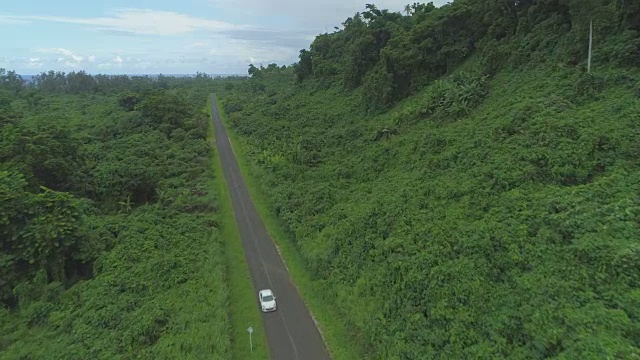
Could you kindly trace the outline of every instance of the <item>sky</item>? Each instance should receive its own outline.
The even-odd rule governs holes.
[[[68,72],[83,70],[92,74],[193,74],[197,71],[212,74],[246,74],[249,64],[266,66],[274,62],[280,65],[288,65],[297,61],[300,49],[308,48],[317,34],[331,32],[347,18],[365,10],[365,3],[371,2],[381,9],[400,11],[412,0],[319,0],[106,0],[102,1],[74,0],[45,1],[41,0],[4,1],[0,9],[0,33],[4,34],[0,47],[0,67],[26,75],[52,70]],[[444,4],[448,0],[434,0],[436,6]]]

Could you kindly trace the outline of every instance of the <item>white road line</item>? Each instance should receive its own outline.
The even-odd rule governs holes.
[[[250,234],[253,239],[263,270],[267,277],[268,282],[271,289],[273,289],[273,285],[264,261],[263,256],[260,250],[257,242],[257,238],[254,233],[252,227],[253,223],[247,214],[246,208],[243,202],[239,200],[242,211],[245,218],[249,224],[249,230]],[[299,357],[296,346],[289,329],[283,316],[282,311],[278,311],[283,323],[296,357],[299,360]],[[233,179],[233,172],[229,171],[230,178],[234,188],[240,200],[240,192],[237,183]]]

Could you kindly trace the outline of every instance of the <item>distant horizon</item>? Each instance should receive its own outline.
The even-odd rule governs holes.
[[[190,73],[165,73],[161,72],[155,73],[115,73],[111,74],[103,73],[91,73],[85,71],[86,74],[93,76],[97,75],[118,76],[124,75],[131,76],[161,75],[170,76],[197,76],[198,72]],[[248,76],[248,74],[232,73],[211,73],[199,72],[199,73],[207,75],[233,75]],[[37,76],[43,73],[47,73],[52,70],[48,70],[37,73],[29,74],[23,74],[16,72],[17,75],[24,76]],[[54,70],[52,71],[58,72],[62,72],[66,74],[73,72],[73,71],[69,72]],[[8,69],[4,70],[12,71]]]
[[[197,72],[195,73],[177,73],[173,74],[167,73],[140,73],[126,74],[128,73],[117,74],[93,73],[86,72],[87,75],[92,76],[102,75],[105,76],[126,76],[130,77],[139,76],[146,76],[151,77],[163,75],[169,77],[193,77],[197,76]],[[209,73],[199,72],[208,76],[215,77],[228,77],[235,76],[248,77],[248,74],[220,73]],[[21,74],[16,72],[17,75],[21,77],[23,81],[31,81],[35,77],[41,75],[42,73],[32,74]],[[70,73],[68,72],[64,72],[65,75]]]

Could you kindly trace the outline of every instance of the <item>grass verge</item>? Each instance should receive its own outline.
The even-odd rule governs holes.
[[[266,227],[269,234],[275,243],[294,283],[307,307],[314,317],[333,359],[338,360],[359,360],[365,357],[352,342],[353,335],[346,327],[328,303],[324,299],[324,292],[313,280],[311,276],[304,266],[301,256],[290,238],[286,234],[280,221],[273,211],[266,196],[261,190],[261,185],[257,175],[247,163],[247,144],[237,137],[228,123],[227,116],[219,99],[216,99],[222,120],[225,126],[239,165],[242,174],[253,202]]]
[[[224,244],[227,280],[229,292],[229,308],[231,329],[232,349],[233,358],[241,360],[250,359],[269,359],[269,353],[262,319],[255,300],[255,293],[251,280],[236,224],[228,188],[223,176],[222,166],[216,149],[211,161],[215,175],[214,184],[217,198],[219,202],[218,210],[219,230]],[[213,124],[209,122],[208,142],[215,146]],[[253,343],[253,351],[250,350],[249,335],[247,329],[253,327],[252,339]],[[211,116],[211,102],[207,100],[207,113]]]

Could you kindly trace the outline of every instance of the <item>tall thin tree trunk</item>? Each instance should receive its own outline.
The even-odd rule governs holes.
[[[588,64],[588,73],[590,73],[591,65],[592,53],[592,49],[593,31],[593,22],[591,19],[590,24],[590,28],[589,45]]]

